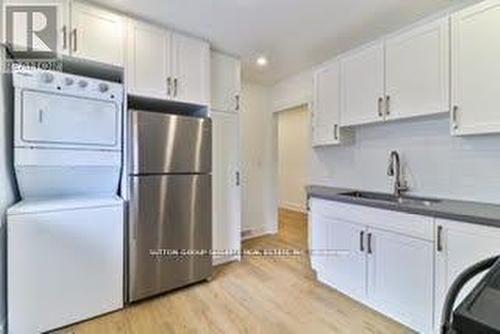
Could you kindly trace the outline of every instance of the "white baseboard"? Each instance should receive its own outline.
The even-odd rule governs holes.
[[[213,258],[212,261],[213,266],[218,266],[224,264],[231,263],[229,262],[241,261],[240,256],[234,255],[232,256],[225,256]]]
[[[247,240],[267,235],[277,234],[278,232],[277,230],[273,228],[269,228],[268,226],[259,226],[261,227],[256,227],[251,229],[247,229],[243,231],[241,236],[242,240]]]
[[[293,203],[280,203],[279,207],[283,209],[285,209],[289,210],[303,213],[307,213],[307,208],[302,205]]]

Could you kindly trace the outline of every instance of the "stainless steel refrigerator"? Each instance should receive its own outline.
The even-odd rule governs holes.
[[[128,300],[132,302],[209,278],[212,272],[211,256],[201,255],[200,251],[211,249],[212,244],[211,145],[211,121],[207,118],[188,117],[147,111],[131,110],[129,165],[130,198],[129,207],[129,227]],[[195,250],[197,254],[180,253]]]

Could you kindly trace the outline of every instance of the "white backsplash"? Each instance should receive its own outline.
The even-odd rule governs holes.
[[[477,136],[456,138],[450,135],[448,118],[442,116],[438,118],[427,118],[356,127],[354,140],[352,144],[319,148],[313,149],[310,182],[314,184],[321,184],[366,190],[388,192],[392,191],[392,179],[386,175],[390,150],[400,151],[405,174],[410,186],[410,193],[415,195],[495,203],[500,204],[500,135]]]

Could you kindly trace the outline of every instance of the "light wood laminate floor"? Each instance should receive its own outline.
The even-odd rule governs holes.
[[[306,255],[287,257],[244,257],[241,263],[233,263],[218,267],[213,280],[170,293],[129,307],[123,310],[58,331],[57,333],[91,334],[100,333],[106,334],[123,333],[127,334],[186,333],[345,333],[351,334],[368,333],[388,334],[393,333],[411,333],[408,329],[329,288],[316,281]],[[262,237],[244,242],[244,249],[298,249],[303,250],[307,248],[307,226],[304,214],[280,209],[280,227],[278,235]]]

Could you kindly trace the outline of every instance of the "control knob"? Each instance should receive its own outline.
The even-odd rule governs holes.
[[[43,83],[50,83],[54,81],[54,75],[51,73],[47,72],[43,72],[41,76],[41,79]]]
[[[78,82],[78,86],[81,88],[86,88],[88,86],[88,82],[84,80],[81,80]]]
[[[98,86],[98,88],[99,92],[104,93],[108,91],[109,89],[109,88],[108,84],[102,83],[101,82]]]
[[[70,77],[66,77],[65,79],[65,83],[68,87],[69,86],[73,85],[74,81],[74,79]]]

